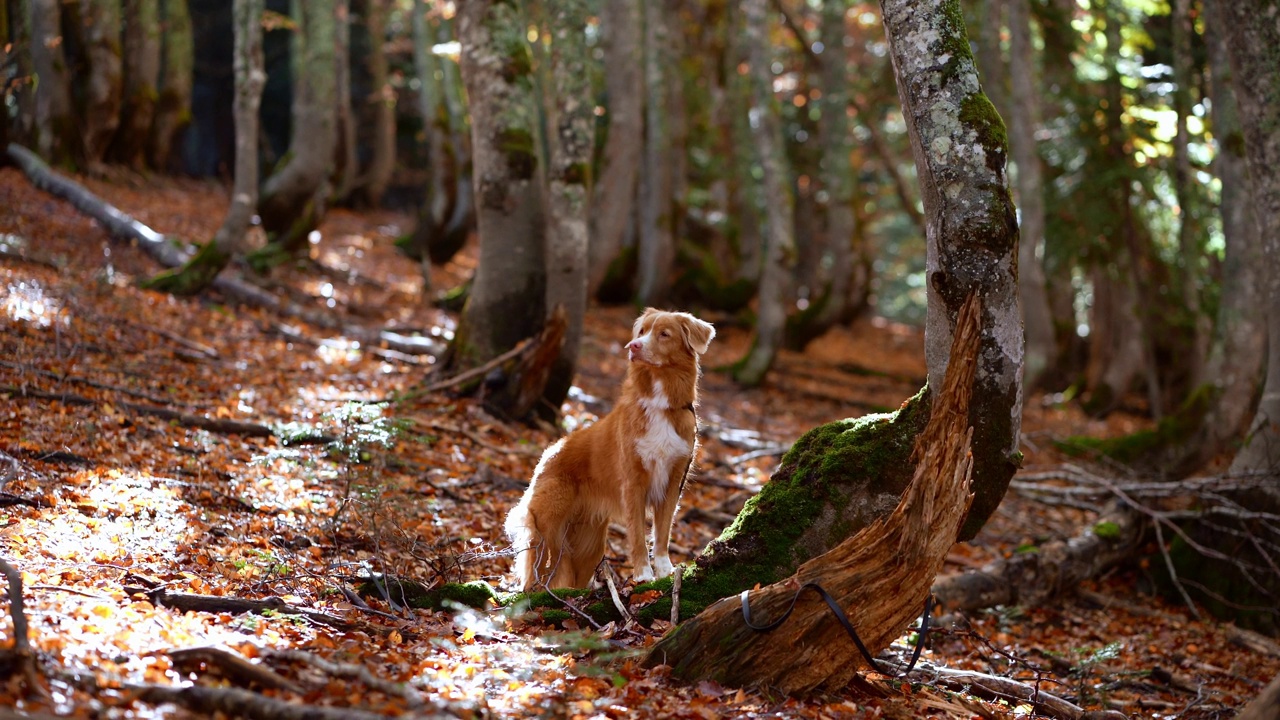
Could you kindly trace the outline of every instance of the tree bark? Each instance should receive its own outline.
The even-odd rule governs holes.
[[[283,163],[263,182],[258,209],[263,227],[272,240],[262,254],[263,259],[296,254],[306,247],[308,233],[323,215],[324,188],[332,167],[336,137],[335,59],[336,0],[294,0],[293,9],[298,28],[294,38],[295,65],[292,134],[289,151]]]
[[[114,138],[111,154],[116,161],[136,169],[145,168],[147,143],[156,111],[161,58],[161,32],[159,14],[159,0],[123,0],[123,15],[124,104],[120,114],[121,122]]]
[[[567,395],[575,373],[588,297],[588,208],[594,140],[595,119],[586,33],[589,10],[585,0],[558,0],[545,5],[550,42],[550,95],[547,105],[548,148],[546,309],[549,317],[560,307],[565,314],[566,329],[562,347],[550,370],[543,398],[549,406],[558,409]]]
[[[1034,80],[1035,60],[1031,37],[1029,0],[1007,0],[1006,7],[1011,39],[1009,72],[1013,97],[1007,107],[1010,118],[1010,145],[1014,156],[1020,216],[1019,289],[1023,310],[1026,344],[1024,391],[1036,390],[1056,355],[1054,330],[1042,257],[1046,222],[1042,186],[1041,161],[1035,134],[1039,126],[1038,95]]]
[[[441,79],[437,77],[437,59],[431,49],[435,43],[427,17],[431,6],[424,0],[414,0],[411,15],[414,67],[419,84],[417,96],[419,114],[423,123],[422,140],[425,149],[428,176],[423,197],[417,212],[417,225],[407,248],[409,254],[422,262],[424,283],[430,290],[430,239],[442,230],[454,200],[451,196],[455,187],[452,180],[453,174],[449,172],[451,160],[446,149],[446,129],[443,124]]]
[[[541,331],[544,321],[546,271],[541,186],[532,90],[532,61],[525,37],[525,21],[519,5],[495,0],[477,0],[465,4],[459,16],[459,36],[462,44],[461,69],[470,101],[479,247],[479,261],[455,338],[450,348],[448,365],[455,370],[475,367]],[[520,378],[507,377],[506,384],[488,398],[500,410],[515,410],[516,396],[522,392]]]
[[[257,205],[259,182],[258,144],[259,134],[259,112],[262,92],[266,79],[263,50],[262,18],[265,0],[235,0],[233,4],[234,44],[233,62],[236,91],[233,110],[236,128],[235,171],[230,208],[214,238],[179,268],[160,274],[145,284],[149,287],[182,295],[192,295],[200,292],[210,285],[238,251],[243,251],[243,240]]]
[[[151,130],[148,158],[152,168],[163,172],[169,170],[174,141],[183,128],[190,122],[194,58],[194,38],[186,0],[161,0],[160,8],[161,38],[161,57],[158,101]]]
[[[1229,63],[1225,22],[1221,15],[1221,0],[1205,2],[1205,34],[1211,76],[1212,128],[1216,142],[1214,168],[1222,186],[1219,207],[1225,244],[1219,309],[1202,382],[1209,386],[1214,396],[1195,436],[1188,443],[1176,466],[1190,473],[1223,452],[1247,432],[1256,402],[1259,379],[1263,377],[1267,345],[1264,257],[1245,160],[1245,146]]]
[[[998,112],[1007,108],[1009,101],[1006,91],[1006,83],[1008,75],[1002,47],[1002,34],[1007,6],[1006,0],[979,0],[978,11],[980,20],[976,59],[980,74],[980,81],[984,92]]]
[[[759,154],[763,173],[766,225],[765,256],[759,286],[755,337],[749,354],[734,370],[734,379],[745,386],[756,386],[762,383],[783,342],[796,257],[794,230],[794,198],[792,194],[790,170],[786,158],[779,110],[774,96],[766,6],[766,0],[743,0],[745,39],[749,49],[750,75],[753,89],[750,116],[754,144]]]
[[[600,164],[599,180],[595,183],[590,218],[590,238],[588,270],[589,295],[596,295],[606,277],[609,268],[623,248],[627,234],[634,231],[632,227],[644,133],[644,111],[643,56],[641,52],[642,18],[640,0],[606,0],[601,15],[601,26],[607,106],[608,130]]]
[[[746,595],[721,600],[662,639],[647,656],[645,664],[669,664],[674,675],[688,681],[711,679],[730,686],[765,685],[789,694],[839,690],[845,686],[864,663],[853,643],[838,637],[841,629],[826,605],[811,599],[795,604],[795,612],[779,628],[761,633],[747,626],[741,616],[743,602],[750,600],[753,616],[778,618],[805,583],[817,583],[841,603],[864,644],[873,655],[887,647],[917,616],[959,530],[973,496],[969,492],[974,456],[970,454],[970,403],[979,356],[981,307],[973,290],[957,317],[950,365],[928,424],[915,443],[916,473],[894,511],[822,555],[802,565],[793,577]]]
[[[1183,309],[1190,321],[1186,329],[1187,339],[1185,363],[1194,388],[1206,379],[1205,364],[1208,351],[1209,329],[1206,316],[1201,309],[1201,265],[1204,258],[1203,242],[1199,239],[1204,233],[1198,225],[1190,152],[1190,139],[1188,121],[1192,111],[1193,60],[1191,42],[1193,32],[1190,0],[1173,0],[1171,17],[1173,46],[1174,106],[1177,122],[1177,131],[1173,142],[1174,152],[1173,182],[1178,209],[1178,243],[1181,257],[1177,264]]]
[[[388,62],[385,48],[386,40],[387,0],[367,0],[367,15],[366,20],[371,44],[367,64],[373,91],[368,100],[373,109],[373,124],[372,155],[370,163],[361,180],[361,190],[366,202],[373,207],[379,207],[395,168],[396,133],[395,124],[396,93],[390,83]]]
[[[31,69],[38,82],[38,90],[34,90],[34,114],[31,128],[36,138],[38,153],[56,165],[76,166],[83,161],[83,148],[74,114],[65,57],[63,49],[58,0],[27,0],[27,20],[30,33]]]
[[[1280,466],[1280,132],[1280,105],[1274,101],[1280,94],[1280,0],[1236,0],[1217,7],[1229,40],[1228,48],[1245,139],[1245,156],[1256,205],[1254,215],[1263,244],[1263,260],[1269,351],[1262,396],[1244,446],[1232,461],[1232,472],[1275,472]],[[1280,492],[1279,488],[1272,491],[1273,497]]]
[[[643,1],[645,129],[640,182],[640,223],[638,243],[638,301],[641,305],[660,306],[668,295],[675,256],[675,239],[673,235],[673,195],[676,181],[673,175],[672,116],[670,105],[670,86],[680,81],[671,71],[675,58],[669,47],[671,33],[666,25],[666,11],[658,0]]]
[[[336,148],[332,182],[334,188],[332,198],[335,203],[346,203],[358,184],[359,166],[357,151],[358,121],[352,103],[351,74],[351,0],[336,0],[336,9],[338,20],[335,30],[335,44]]]
[[[83,137],[87,164],[92,167],[103,161],[120,121],[121,100],[123,84],[123,67],[121,43],[121,0],[81,0],[79,14],[84,26],[81,34],[84,42],[87,70],[83,84]]]
[[[954,317],[968,290],[979,287],[983,302],[983,338],[972,411],[975,498],[959,539],[972,539],[996,509],[1021,458],[1017,448],[1022,402],[1023,334],[1017,288],[1017,224],[1005,174],[1007,139],[1002,120],[981,90],[963,26],[950,19],[961,16],[957,0],[947,0],[929,9],[909,0],[882,0],[881,4],[896,78],[920,183],[927,228],[926,272],[928,285],[925,348],[930,387],[939,387],[946,367]]]

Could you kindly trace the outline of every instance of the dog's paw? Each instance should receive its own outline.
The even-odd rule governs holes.
[[[650,567],[646,565],[638,569],[638,571],[633,574],[633,581],[637,583],[649,582],[654,580],[655,578],[653,571]]]
[[[659,556],[654,558],[654,572],[657,578],[664,578],[672,575],[674,568],[668,556]]]

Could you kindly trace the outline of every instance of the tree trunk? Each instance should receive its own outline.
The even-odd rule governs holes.
[[[792,577],[752,593],[721,600],[662,639],[648,654],[645,664],[668,664],[674,675],[688,681],[710,679],[731,686],[764,685],[791,694],[838,690],[846,686],[864,662],[854,644],[840,637],[840,627],[826,605],[811,598],[794,604],[795,612],[777,629],[759,632],[743,623],[743,604],[749,601],[755,617],[778,618],[807,583],[816,583],[845,607],[851,623],[872,655],[886,648],[917,616],[963,522],[972,497],[969,491],[974,457],[970,452],[970,403],[979,356],[981,311],[977,290],[972,290],[957,319],[949,366],[928,424],[915,442],[916,472],[895,510],[826,553],[802,565]]]
[[[1173,46],[1174,106],[1177,122],[1177,130],[1174,140],[1174,163],[1173,182],[1178,209],[1180,261],[1176,265],[1179,271],[1183,309],[1189,319],[1184,360],[1193,389],[1205,380],[1205,362],[1208,351],[1209,331],[1206,314],[1202,312],[1200,294],[1201,273],[1200,268],[1205,255],[1200,237],[1206,234],[1198,225],[1194,194],[1195,181],[1191,165],[1188,120],[1192,111],[1193,60],[1191,44],[1192,33],[1191,0],[1173,0],[1171,17]]]
[[[632,231],[637,185],[644,134],[644,79],[641,49],[642,20],[640,0],[605,0],[601,20],[608,127],[598,180],[595,184],[590,217],[590,245],[588,253],[589,294],[594,295],[599,291],[610,267],[622,250],[627,233]]]
[[[116,161],[136,169],[145,168],[147,142],[156,112],[161,58],[161,33],[159,13],[159,0],[123,0],[124,104],[120,114],[121,122],[114,139],[111,154]]]
[[[294,17],[298,25],[294,40],[295,65],[292,134],[289,151],[284,161],[263,184],[258,209],[264,229],[272,240],[261,256],[265,259],[296,254],[307,246],[307,233],[317,225],[323,214],[324,188],[333,162],[336,139],[336,60],[335,56],[336,0],[293,0]]]
[[[566,318],[566,332],[561,350],[551,369],[543,397],[550,407],[558,409],[568,393],[575,372],[587,303],[588,217],[591,165],[594,148],[595,118],[586,34],[589,9],[585,0],[557,0],[545,5],[550,43],[550,96],[547,106],[548,149],[546,309],[550,315],[562,307]]]
[[[454,201],[453,192],[455,187],[450,169],[452,160],[446,149],[446,117],[442,112],[442,72],[438,78],[437,59],[432,51],[434,43],[427,16],[430,11],[429,4],[424,0],[414,0],[411,15],[414,67],[419,83],[417,96],[419,113],[423,124],[423,143],[425,150],[428,176],[423,197],[417,212],[417,225],[407,247],[410,256],[422,262],[424,282],[430,290],[430,239],[442,230]]]
[[[1210,386],[1214,396],[1195,436],[1188,443],[1176,466],[1188,473],[1193,471],[1223,452],[1246,433],[1256,403],[1259,380],[1263,375],[1267,341],[1263,245],[1253,211],[1254,203],[1245,165],[1245,148],[1227,53],[1227,31],[1220,9],[1220,0],[1205,2],[1205,35],[1211,75],[1212,127],[1216,142],[1214,167],[1221,184],[1220,213],[1225,244],[1219,308],[1202,382]]]
[[[1136,293],[1131,282],[1130,258],[1122,252],[1111,267],[1094,268],[1089,272],[1094,295],[1089,317],[1089,355],[1085,373],[1085,385],[1090,392],[1083,406],[1088,412],[1101,415],[1111,411],[1132,388],[1142,373],[1144,358],[1143,337],[1134,330],[1143,327],[1138,316]]]
[[[998,112],[1007,109],[1009,101],[1006,91],[1006,64],[1003,53],[1001,36],[1005,19],[1006,0],[980,0],[978,10],[980,21],[976,60],[979,68],[980,82],[984,92]]]
[[[396,92],[390,84],[388,62],[385,49],[386,39],[387,0],[367,0],[367,14],[366,21],[370,38],[370,51],[367,62],[373,92],[368,100],[373,109],[372,159],[361,181],[361,190],[366,202],[373,207],[379,207],[395,168],[396,135],[395,120]]]
[[[83,160],[83,148],[74,114],[62,41],[58,0],[27,0],[31,58],[31,69],[38,83],[38,91],[33,88],[34,102],[34,114],[31,128],[36,138],[39,154],[56,165],[78,166]]]
[[[1254,215],[1263,244],[1263,273],[1269,348],[1266,374],[1262,395],[1245,444],[1232,463],[1232,472],[1276,472],[1280,465],[1280,132],[1280,105],[1275,102],[1280,90],[1280,0],[1235,0],[1221,3],[1218,10],[1228,37],[1228,47],[1245,141],[1245,155],[1255,203]],[[1272,491],[1273,497],[1280,492],[1278,487]]]
[[[148,156],[151,167],[163,172],[169,170],[174,141],[183,128],[190,122],[194,58],[194,42],[191,22],[186,0],[161,0],[161,22],[162,30],[159,96],[151,132]]]
[[[235,0],[233,5],[235,97],[234,110],[236,133],[235,171],[230,208],[214,238],[181,267],[157,276],[147,283],[149,287],[182,295],[196,294],[210,285],[236,252],[242,251],[243,240],[257,205],[259,182],[258,146],[260,101],[266,78],[264,66],[262,20],[265,0]]]
[[[640,182],[640,229],[638,243],[638,301],[641,305],[656,306],[664,302],[669,291],[675,256],[675,240],[673,236],[673,197],[675,182],[672,165],[673,147],[671,109],[669,105],[669,86],[679,81],[679,76],[671,70],[675,59],[670,47],[670,33],[666,25],[666,14],[661,2],[650,0],[643,3],[645,99],[645,130]]]
[[[80,0],[80,17],[84,26],[82,32],[87,68],[83,83],[83,137],[87,164],[92,167],[103,161],[120,121],[121,102],[123,83],[123,66],[121,44],[121,0]]]
[[[525,40],[525,20],[517,5],[496,0],[474,0],[463,5],[459,18],[459,35],[462,46],[461,69],[470,101],[479,247],[479,257],[471,288],[449,355],[448,367],[465,370],[479,365],[538,333],[544,324],[546,270],[535,113],[532,97],[532,68],[530,51]],[[520,378],[510,377],[489,399],[499,410],[512,411],[520,388]]]
[[[1030,23],[1029,0],[1007,0],[1008,21],[1011,35],[1009,72],[1013,97],[1007,108],[1010,118],[1010,143],[1016,165],[1016,178],[1020,213],[1019,290],[1023,309],[1026,343],[1024,392],[1036,389],[1056,356],[1054,331],[1042,258],[1045,229],[1045,214],[1041,175],[1041,162],[1035,133],[1039,127],[1038,96],[1034,79],[1035,66]]]
[[[358,123],[352,104],[351,75],[351,0],[336,0],[337,22],[335,30],[335,55],[336,137],[335,160],[331,182],[334,188],[332,198],[335,203],[346,203],[357,185],[360,170],[357,154]]]
[[[743,0],[745,39],[749,49],[750,74],[753,90],[750,114],[754,145],[759,154],[763,172],[766,224],[765,256],[759,288],[755,338],[749,354],[734,370],[734,379],[743,385],[754,386],[761,384],[783,342],[796,253],[790,170],[786,159],[779,110],[773,94],[773,77],[765,0]]]
[[[1002,120],[981,90],[963,27],[948,18],[960,17],[958,0],[946,0],[928,11],[910,0],[881,0],[898,89],[908,127],[923,199],[928,245],[926,265],[928,287],[925,350],[930,386],[940,388],[951,340],[951,324],[968,290],[979,287],[983,301],[983,338],[972,411],[975,498],[959,539],[972,539],[996,509],[1022,457],[1016,446],[1021,422],[1023,337],[1017,289],[1017,224],[1005,174],[1007,139]]]

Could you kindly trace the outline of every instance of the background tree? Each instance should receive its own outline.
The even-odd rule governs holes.
[[[171,165],[174,143],[181,129],[189,122],[193,77],[194,39],[186,0],[161,0],[158,19],[161,30],[161,51],[158,96],[147,154],[148,163],[152,168],[167,170]]]
[[[87,163],[92,166],[102,162],[120,121],[120,112],[122,105],[123,69],[121,42],[121,0],[83,0],[78,7],[86,65],[82,106],[84,144]]]
[[[34,112],[31,125],[40,154],[56,164],[78,165],[83,157],[81,136],[75,120],[63,46],[59,12],[60,3],[55,0],[26,0],[25,7],[30,43],[31,71],[35,78],[32,87],[38,86],[39,92],[28,91],[34,98]]]
[[[145,167],[147,142],[156,113],[159,90],[161,55],[160,0],[122,0],[123,18],[124,105],[121,111],[121,122],[113,140],[112,153],[115,160],[138,169]]]

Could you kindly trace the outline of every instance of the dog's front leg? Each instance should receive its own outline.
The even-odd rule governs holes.
[[[641,485],[639,488],[630,488],[626,509],[626,521],[630,551],[629,555],[633,570],[633,578],[636,583],[651,581],[655,578],[650,564],[647,545],[645,515],[647,488]]]
[[[680,497],[681,480],[688,465],[687,461],[681,461],[672,469],[665,493],[661,501],[653,506],[654,520],[654,528],[653,561],[655,574],[659,578],[670,576],[674,569],[669,556],[669,542],[674,519]]]

